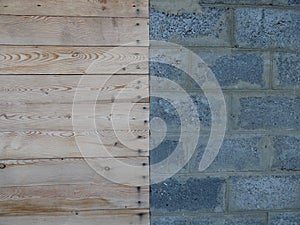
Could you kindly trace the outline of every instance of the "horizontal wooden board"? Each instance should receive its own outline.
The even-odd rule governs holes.
[[[149,110],[149,103],[138,103],[134,104],[131,112],[128,108],[132,105],[128,103],[92,104],[77,104],[74,106],[71,104],[34,104],[8,103],[5,102],[0,105],[0,131],[8,131],[45,130],[63,130],[67,131],[74,130],[148,130]],[[128,128],[128,121],[130,126]]]
[[[147,96],[149,91],[148,84],[149,84],[148,75],[65,75],[47,75],[43,76],[37,75],[4,75],[0,77],[0,101],[30,103],[72,103],[76,93],[83,96],[81,97],[78,102],[89,103],[98,102],[96,103],[127,102],[134,102],[139,101],[148,102],[149,98],[141,99],[141,96]]]
[[[121,45],[140,46],[147,45],[146,40],[149,40],[148,23],[148,19],[144,18],[106,18],[62,17],[36,16],[18,16],[0,15],[0,44],[15,45],[64,45],[73,46],[77,45],[92,46],[117,46]]]
[[[37,47],[27,46],[23,47],[19,46],[0,46],[0,74],[81,74],[148,74],[148,47],[120,47],[116,48],[110,47],[65,47],[43,46],[35,46]]]
[[[72,16],[86,16],[109,17],[148,17],[148,0],[80,0],[73,1],[67,0],[43,0],[45,1],[37,0],[0,0],[0,14],[17,15],[39,15]]]
[[[134,157],[130,158],[115,158],[101,159],[95,158],[89,159],[77,158],[55,159],[39,159],[17,160],[0,160],[1,169],[0,172],[0,187],[27,186],[45,185],[82,184],[94,184],[111,186],[111,188],[117,179],[113,180],[116,176],[119,183],[131,185],[132,184],[136,184],[143,186],[147,184],[149,177],[148,157]],[[115,164],[116,160],[123,162],[125,164],[121,166]],[[107,184],[107,179],[111,180]],[[105,174],[105,178],[101,176]],[[89,164],[85,161],[88,160]]]
[[[103,157],[102,151],[108,150],[114,157],[149,156],[149,145],[144,143],[139,143],[139,137],[148,138],[150,132],[146,131],[121,131],[117,133],[122,137],[121,140],[117,137],[114,131],[81,132],[63,131],[32,131],[0,132],[0,159],[18,159],[51,158],[79,157],[83,157],[82,150],[85,150],[84,155],[90,157]],[[81,142],[79,148],[76,143],[76,139]],[[122,140],[126,138],[126,144]]]
[[[1,213],[20,212],[52,212],[69,211],[92,210],[106,209],[145,208],[149,207],[148,198],[148,187],[140,187],[140,188],[122,185],[107,181],[105,181],[100,184],[94,185],[59,185],[16,187],[0,187],[0,209]]]
[[[8,214],[0,215],[0,224],[3,225],[67,225],[128,225],[149,225],[149,210],[145,209],[132,209],[130,210],[108,210],[86,211],[79,212],[61,213],[26,213],[26,215],[12,214],[8,215]]]

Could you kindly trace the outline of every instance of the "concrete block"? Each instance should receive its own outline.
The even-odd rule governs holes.
[[[258,214],[229,214],[227,215],[221,214],[200,215],[200,214],[193,218],[192,219],[191,225],[265,225],[267,216],[264,214],[260,214],[256,213]]]
[[[278,136],[272,137],[273,155],[272,159],[271,168],[274,170],[300,170],[300,135],[296,136]]]
[[[252,171],[265,170],[268,166],[269,157],[268,150],[269,147],[268,138],[260,135],[227,135],[225,138],[217,156],[213,162],[204,172],[218,172],[225,171],[223,172]],[[198,172],[199,163],[201,159],[206,146],[207,146],[207,138],[200,138],[198,146],[193,157],[190,162],[190,168],[191,172]]]
[[[151,225],[187,225],[187,219],[183,217],[179,216],[151,216]]]
[[[300,213],[299,211],[297,212],[290,212],[274,213],[270,213],[269,220],[269,225],[299,225],[300,223]]]
[[[189,5],[184,2],[164,1],[164,3],[158,5],[158,4],[153,3],[150,9],[150,39],[173,42],[185,46],[230,46],[229,21],[228,23],[229,11],[225,8],[202,7],[198,4],[193,2],[193,5],[197,5],[193,11],[189,10],[192,8],[184,9]],[[183,4],[183,8],[178,7]]]
[[[275,88],[282,89],[299,89],[300,87],[300,54],[292,53],[276,53],[274,56],[273,67],[274,79],[273,84]]]
[[[209,67],[212,71],[219,83],[222,89],[264,89],[268,87],[268,83],[270,71],[269,69],[270,63],[269,55],[265,53],[257,52],[234,51],[230,50],[205,50],[198,48],[191,48]]]
[[[279,48],[300,49],[300,37],[299,39],[300,32],[299,28],[300,24],[300,12],[293,10],[270,9],[256,8],[240,8],[235,11],[236,26],[235,27],[235,36],[237,44],[241,47],[252,48]]]
[[[231,211],[252,210],[272,210],[285,209],[300,208],[300,197],[299,193],[300,187],[300,175],[280,176],[264,175],[266,176],[235,177],[231,177],[229,181],[229,208]]]
[[[235,122],[235,128],[245,130],[300,130],[300,97],[296,95],[284,95],[250,94],[246,94],[241,96],[234,96],[233,101],[232,117]]]
[[[220,212],[224,211],[225,205],[225,180],[221,178],[212,177],[208,178],[184,177],[174,177],[158,184],[153,184],[151,187],[150,202],[151,200],[151,210],[154,212],[193,211],[216,212]]]

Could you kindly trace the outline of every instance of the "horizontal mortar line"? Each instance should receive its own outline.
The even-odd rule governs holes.
[[[240,51],[258,52],[269,52],[275,50],[279,52],[293,52],[297,53],[300,52],[300,50],[279,48],[260,48],[254,47],[256,48],[242,47],[230,47],[226,46],[222,47],[218,46],[196,46],[192,45],[194,46],[185,46],[183,47],[187,47],[191,50],[196,49],[210,50],[213,49],[222,50],[225,52],[227,51],[225,50]],[[161,49],[167,49],[169,48],[167,47],[164,48],[162,45]],[[176,50],[176,47],[169,47],[171,49],[175,48]],[[150,49],[152,49],[151,47],[150,45]],[[154,50],[154,47],[153,48]]]
[[[200,6],[216,7],[221,8],[263,8],[276,9],[280,9],[287,10],[285,9],[292,10],[296,10],[300,8],[299,6],[293,5],[295,6],[287,5],[280,5],[271,3],[269,4],[237,4],[231,3],[233,4],[225,3],[220,3],[216,4],[212,3],[199,3]],[[154,7],[155,9],[155,6]]]
[[[299,170],[295,171],[290,171],[272,170],[274,171],[268,170],[269,171],[263,170],[259,170],[261,171],[237,171],[227,172],[223,171],[209,172],[185,172],[179,173],[175,176],[189,175],[195,177],[204,178],[209,176],[214,177],[225,177],[223,178],[230,177],[239,177],[258,176],[285,176],[300,175],[300,171]],[[171,175],[168,173],[161,173],[159,174],[166,175]],[[150,164],[150,168],[151,170],[151,166]],[[150,158],[151,160],[151,155]]]
[[[286,131],[282,130],[268,130],[264,131],[260,130],[259,131],[253,130],[245,130],[231,129],[226,131],[226,134],[231,135],[257,135],[272,136],[276,136],[281,135],[279,136],[285,135],[283,136],[294,135],[300,135],[300,132],[297,130],[290,130]]]
[[[297,212],[300,208],[290,208],[288,209],[279,209],[261,210],[255,210],[247,211],[249,210],[241,211],[232,211],[216,212],[206,211],[208,212],[202,211],[185,211],[184,214],[190,217],[197,217],[199,214],[204,215],[220,215],[218,216],[225,215],[240,215],[241,213],[246,214],[261,214],[263,215],[269,212],[269,213],[288,212]],[[153,212],[150,214],[154,217],[167,216],[178,216],[178,212],[174,211],[176,212],[168,212],[164,213],[160,212]]]
[[[299,135],[300,138],[300,133],[298,130],[288,131],[250,131],[230,130],[226,130],[225,135],[225,137],[229,135],[229,136],[234,135],[247,135],[256,136],[260,135],[273,137],[271,136],[287,136],[292,135],[290,136],[295,136]],[[182,133],[178,131],[169,131],[165,132],[157,131],[153,131],[150,127],[150,132],[156,133],[154,134],[157,135],[161,134],[170,135],[178,135],[178,136]],[[211,134],[210,130],[200,130],[200,134],[199,137],[207,137]],[[185,132],[182,134],[193,134],[193,132]],[[152,136],[150,134],[150,141]]]
[[[298,53],[300,52],[300,50],[296,49],[285,48],[287,49],[281,48],[260,48],[254,47],[256,48],[242,47],[224,46],[200,46],[202,45],[197,46],[193,45],[194,46],[186,45],[182,45],[182,47],[184,47],[192,50],[193,49],[199,49],[210,50],[214,49],[225,50],[244,51],[249,51],[264,52],[268,52],[272,51],[277,52]],[[152,47],[150,43],[150,50],[159,49],[159,50],[164,49],[177,49],[179,48],[175,46],[173,47],[170,46],[164,47],[164,45]],[[179,45],[181,46],[180,44],[177,45]]]
[[[223,211],[225,212],[220,212],[204,211],[199,210],[195,211],[185,211],[183,217],[186,215],[193,218],[198,216],[200,213],[203,217],[203,215],[210,215],[214,216],[219,215],[217,216],[228,215],[240,215],[240,212],[232,211],[234,212],[229,212],[225,210]],[[174,211],[176,212],[164,212],[166,213],[158,212],[153,212],[150,214],[154,217],[167,216],[178,216],[178,212]],[[248,214],[265,214],[270,211],[257,211],[256,213],[254,212]],[[245,213],[245,211],[242,212]]]
[[[245,213],[249,212],[250,214],[253,213],[257,213],[261,212],[266,213],[270,213],[287,212],[296,212],[294,211],[298,212],[300,209],[300,208],[296,207],[297,208],[293,208],[277,209],[264,209],[260,210],[254,209],[235,210],[231,210],[230,207],[228,213],[237,213],[237,214],[241,213]]]
[[[260,94],[300,94],[300,89],[294,90],[296,89],[246,89],[221,89],[221,91],[225,93],[226,94],[236,94],[241,93],[239,94],[247,93],[251,93],[259,95]],[[204,94],[203,89],[183,89],[190,94],[202,94],[204,97]],[[181,91],[175,90],[167,90],[153,89],[153,92],[150,88],[150,95],[151,93],[151,92],[168,93],[170,92],[175,93],[182,93]],[[211,94],[217,90],[219,91],[220,89],[208,89],[207,92],[209,92]],[[150,82],[150,87],[151,89],[151,76],[155,76],[154,75],[150,75],[150,79],[149,84]]]
[[[126,19],[144,19],[148,20],[150,18],[146,16],[90,16],[89,14],[89,16],[65,15],[58,15],[34,14],[14,14],[10,13],[4,14],[6,13],[0,13],[0,16],[5,16],[18,17],[22,17],[26,16],[34,17],[38,16],[39,17],[47,17],[64,18],[100,18],[105,18],[105,19],[109,18]],[[141,8],[137,8],[135,9],[139,9]]]

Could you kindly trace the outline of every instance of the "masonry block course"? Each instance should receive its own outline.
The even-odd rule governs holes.
[[[235,10],[235,17],[236,21],[235,30],[235,36],[238,46],[248,48],[277,48],[300,49],[300,41],[299,37],[300,33],[299,29],[300,23],[300,11],[292,10],[286,10],[263,8],[240,8]]]
[[[233,110],[234,114],[233,116],[236,123],[235,125],[237,129],[248,130],[300,130],[300,97],[296,95],[286,95],[282,94],[272,95],[264,95],[260,94],[255,96],[255,94],[249,95],[239,96],[241,97],[234,96],[233,101],[235,105]]]
[[[225,208],[225,180],[221,178],[212,177],[208,178],[203,178],[191,177],[186,179],[183,177],[173,177],[169,179],[158,184],[153,184],[151,187],[151,211],[155,213],[160,212],[171,212],[178,211],[176,212],[189,211],[217,212],[223,212]]]
[[[152,39],[172,42],[187,46],[197,46],[201,45],[216,46],[230,46],[229,29],[228,20],[229,16],[229,12],[226,8],[206,7],[202,7],[198,4],[199,11],[191,12],[190,10],[184,11],[180,11],[180,8],[176,8],[169,11],[160,11],[158,7],[153,3],[150,12],[150,36]],[[175,4],[170,1],[169,0],[170,5]]]
[[[156,225],[186,225],[188,224],[188,220],[185,218],[178,216],[173,216],[161,217],[157,217],[153,216],[151,219],[151,224]]]
[[[191,225],[265,225],[267,216],[264,214],[241,214],[243,215],[235,214],[229,214],[225,215],[219,214],[214,215],[210,214],[212,215],[199,215],[194,218],[191,219]]]
[[[269,225],[299,225],[300,223],[300,213],[299,211],[297,212],[293,212],[275,213],[271,213],[269,217]]]
[[[269,176],[265,175],[263,176],[236,177],[231,177],[229,181],[229,208],[231,211],[252,210],[271,210],[299,208],[300,206],[300,197],[299,193],[300,187],[300,175],[279,176],[271,175]]]
[[[213,49],[207,50],[199,48],[191,48],[210,68],[217,79],[222,89],[264,89],[268,87],[268,83],[270,72],[269,68],[270,64],[269,54],[264,53],[260,52],[250,51],[238,51],[230,49],[226,49],[220,50]]]
[[[269,152],[269,142],[268,137],[261,135],[227,135],[225,138],[217,156],[211,165],[207,168],[206,172],[227,172],[256,171],[263,171],[268,168]],[[190,170],[195,173],[199,172],[198,167],[204,151],[207,144],[206,138],[200,138],[198,146],[193,157],[190,161]]]

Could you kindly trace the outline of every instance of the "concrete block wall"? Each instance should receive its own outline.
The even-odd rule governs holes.
[[[209,168],[203,172],[198,171],[199,159],[201,158],[209,136],[211,121],[211,114],[208,102],[199,86],[186,74],[171,66],[152,62],[149,67],[151,76],[165,77],[176,82],[188,92],[197,108],[202,127],[197,148],[189,163],[170,179],[151,186],[151,225],[158,225],[245,225],[300,225],[300,219],[300,28],[300,1],[294,0],[150,0],[150,34],[152,39],[174,42],[188,48],[201,57],[214,73],[222,88],[226,100],[228,121],[225,139],[216,158]],[[162,143],[151,151],[150,159],[152,164],[166,158],[179,143],[180,129],[180,119],[174,107],[164,99],[151,97],[151,117],[160,117],[167,123],[167,133]],[[151,57],[159,51],[163,51],[163,47],[151,49]],[[153,127],[152,134],[158,132]],[[184,56],[178,56],[184,62]],[[173,95],[179,94],[173,91]]]

